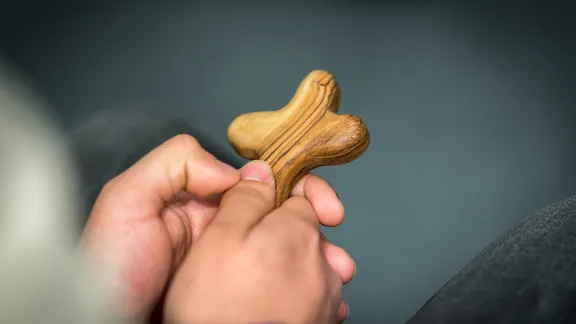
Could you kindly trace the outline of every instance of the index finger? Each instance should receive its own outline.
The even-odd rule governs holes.
[[[179,192],[183,190],[200,197],[204,197],[220,193],[234,185],[239,179],[239,171],[219,161],[212,155],[203,149],[193,137],[186,135],[179,135],[169,140],[152,151],[131,167],[120,175],[113,179],[104,187],[94,209],[109,208],[114,209],[102,214],[118,214],[125,218],[141,218],[156,217],[165,206],[166,202],[170,200]]]

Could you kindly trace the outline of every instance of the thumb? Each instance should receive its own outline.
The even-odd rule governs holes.
[[[215,217],[211,225],[213,227],[219,227],[239,233],[241,235],[245,234],[265,217],[269,213],[273,210],[274,206],[275,190],[275,185],[273,173],[271,168],[265,161],[252,161],[245,165],[240,172],[241,181],[224,194],[221,201],[219,211]]]
[[[223,192],[239,181],[239,171],[220,161],[203,149],[193,137],[186,135],[177,135],[152,151],[123,173],[109,182],[100,195],[102,199],[111,203],[99,205],[112,206],[117,213],[120,206],[124,206],[128,209],[122,212],[124,218],[141,217],[157,217],[164,207],[166,202],[174,198],[176,194],[184,190],[198,197],[205,197]],[[111,198],[115,203],[109,202]],[[144,209],[146,213],[141,213]]]

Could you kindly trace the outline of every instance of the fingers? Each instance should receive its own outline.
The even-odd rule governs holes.
[[[342,284],[349,282],[353,278],[355,271],[355,264],[348,254],[342,249],[328,242],[319,232],[320,226],[318,211],[323,214],[326,223],[338,225],[343,217],[343,209],[334,191],[325,181],[313,176],[308,176],[295,188],[293,197],[289,198],[282,206],[274,210],[275,186],[272,171],[266,163],[261,161],[254,161],[247,164],[241,171],[241,181],[223,195],[219,211],[211,225],[211,228],[218,227],[227,229],[228,233],[233,232],[247,234],[252,230],[261,230],[267,233],[272,233],[272,238],[284,237],[298,240],[297,237],[306,237],[306,241],[310,240],[321,243],[317,246],[322,248],[321,258],[326,260],[325,266],[328,271],[335,301],[339,303],[337,314],[338,322],[342,322],[348,314],[348,306],[342,300]],[[282,238],[278,241],[286,243]]]
[[[335,191],[328,182],[312,174],[306,174],[294,187],[292,191],[292,196],[303,197],[309,200],[314,209],[321,224],[325,226],[337,226],[344,220],[344,208]],[[343,284],[350,282],[355,275],[356,269],[355,262],[345,250],[329,242],[324,235],[322,235],[324,255],[330,265],[340,278]]]
[[[356,273],[356,266],[354,261],[347,252],[343,249],[327,241],[324,236],[323,241],[323,246],[322,246],[326,260],[332,268],[339,276],[343,284],[349,283],[354,277]]]
[[[212,155],[203,149],[193,137],[186,135],[179,135],[169,140],[149,153],[130,168],[107,184],[101,194],[101,198],[110,203],[103,205],[124,206],[122,214],[126,217],[131,215],[143,217],[151,215],[158,215],[165,205],[169,201],[178,193],[184,190],[201,198],[222,192],[236,183],[239,179],[239,172],[232,167],[219,161]],[[141,212],[146,207],[146,213]]]
[[[307,174],[295,185],[292,191],[292,196],[299,196],[304,197],[309,200],[318,216],[318,219],[322,225],[332,227],[340,225],[343,221],[345,212],[342,204],[335,191],[328,182],[312,174]]]
[[[241,181],[223,195],[218,212],[210,226],[224,228],[238,233],[245,234],[257,224],[259,223],[261,219],[273,210],[275,194],[274,177],[271,169],[269,165],[262,161],[252,161],[244,166],[240,173]]]
[[[349,313],[349,308],[346,302],[345,301],[341,301],[337,312],[337,319],[338,323],[343,323],[346,318],[348,317]]]
[[[322,233],[323,249],[324,255],[329,265],[341,280],[342,284],[347,284],[354,278],[356,271],[356,267],[355,263],[348,253],[341,248],[329,242],[326,237]],[[341,300],[337,313],[337,323],[343,323],[349,314],[349,305],[343,300]]]

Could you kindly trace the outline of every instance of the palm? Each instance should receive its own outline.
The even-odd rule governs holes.
[[[155,238],[157,242],[164,242],[163,246],[171,246],[171,249],[165,249],[157,250],[158,255],[149,257],[154,260],[163,260],[164,262],[158,264],[154,262],[148,263],[148,267],[142,267],[144,263],[140,263],[138,268],[142,276],[147,277],[149,281],[153,281],[155,287],[167,287],[175,272],[184,259],[193,242],[197,239],[214,217],[218,209],[220,197],[214,197],[206,199],[201,199],[185,192],[180,192],[171,202],[167,203],[160,216],[161,222],[154,222],[161,227],[162,231],[157,231],[154,226],[147,229],[150,233],[151,241],[153,241],[154,233],[161,234]],[[163,302],[159,302],[151,315],[148,323],[162,323],[162,310]],[[164,275],[150,277],[143,272],[148,272],[157,267],[163,268],[150,272],[157,273],[163,273]],[[149,250],[144,243],[140,248],[141,253],[149,255]]]
[[[216,215],[220,200],[220,196],[216,196],[208,198],[198,198],[186,192],[181,192],[170,202],[166,206],[162,212],[161,217],[168,231],[168,235],[172,243],[172,267],[171,272],[175,271],[187,253],[192,243],[197,240],[202,232]]]

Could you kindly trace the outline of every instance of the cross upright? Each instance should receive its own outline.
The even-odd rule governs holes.
[[[268,163],[274,172],[276,188],[276,207],[280,206],[289,196],[293,185],[309,171],[321,166],[345,164],[354,160],[367,150],[370,140],[370,136],[366,126],[359,117],[348,114],[336,115],[340,101],[340,89],[334,76],[327,71],[317,70],[310,73],[303,79],[293,97],[285,107],[275,111],[257,112],[245,114],[235,118],[228,128],[227,138],[234,149],[240,156],[252,160],[262,160]]]

